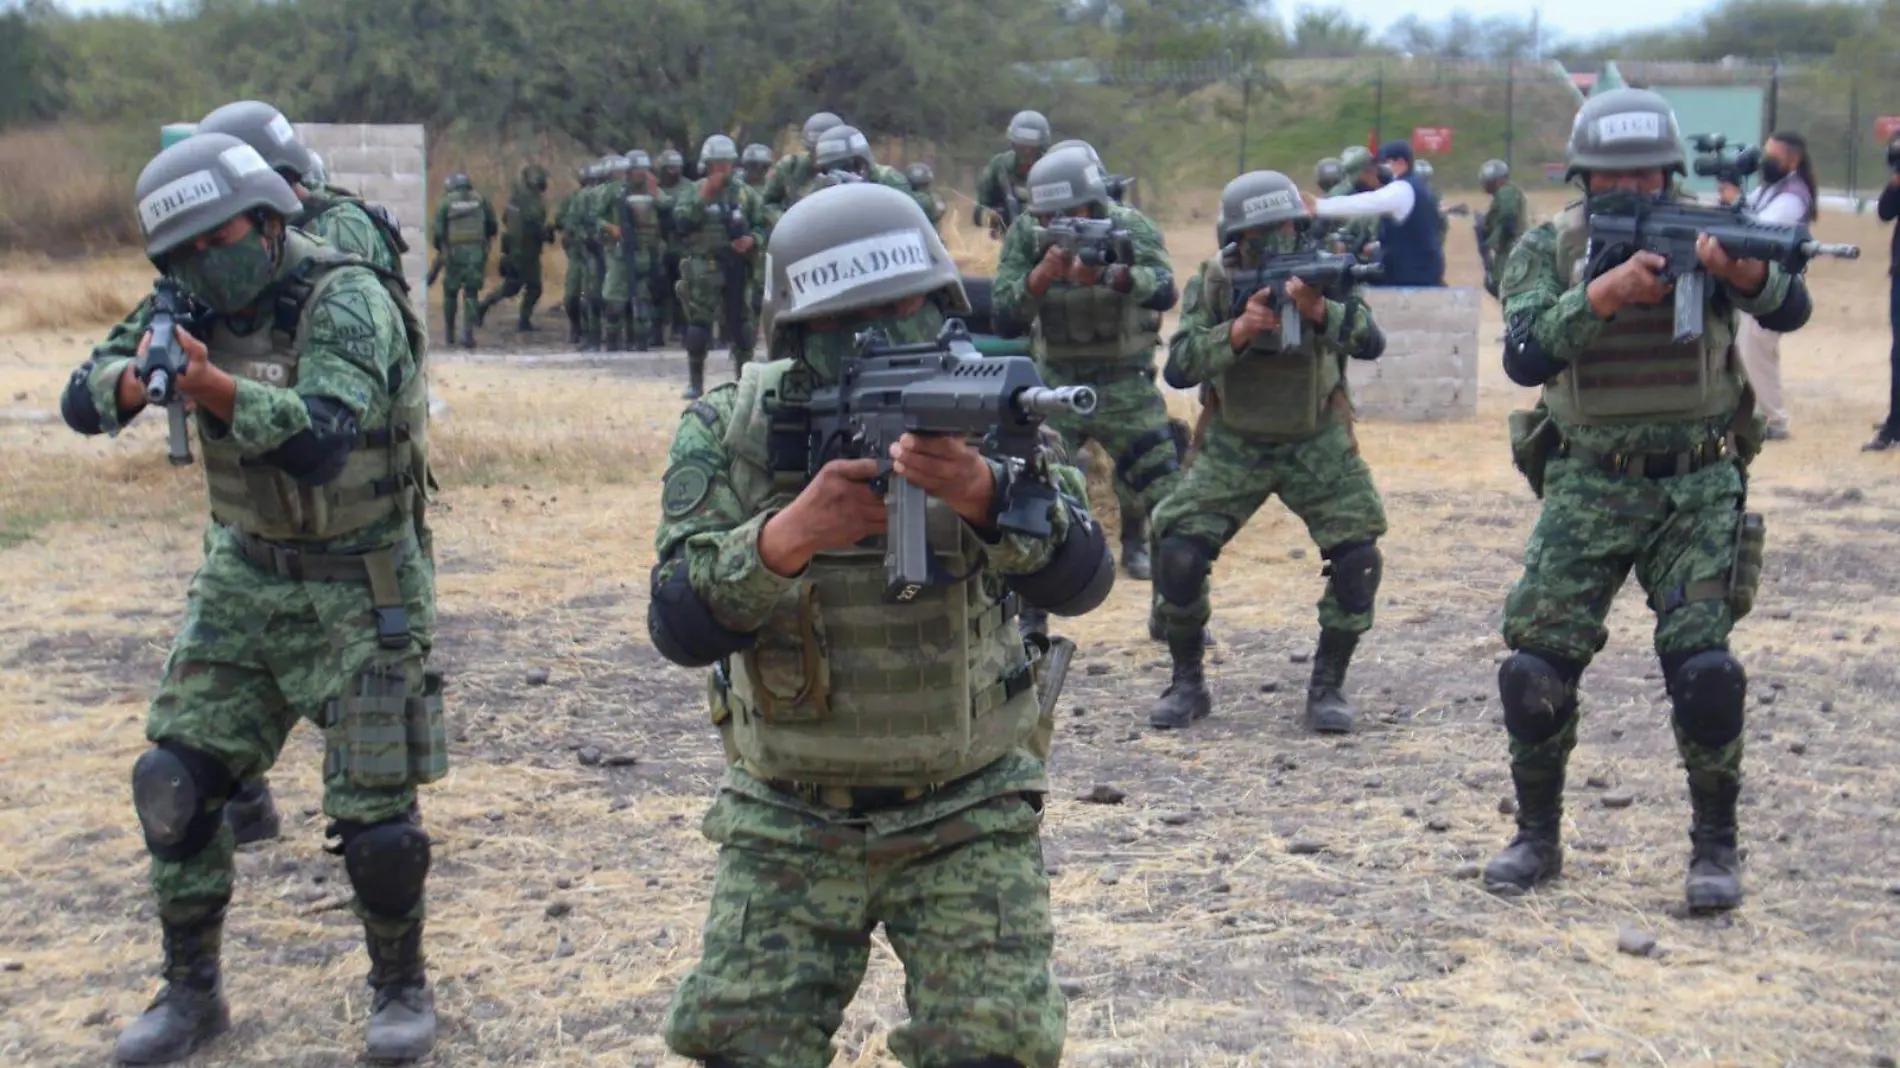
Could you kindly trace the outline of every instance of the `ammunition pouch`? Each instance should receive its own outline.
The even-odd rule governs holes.
[[[1541,400],[1534,409],[1513,411],[1508,417],[1508,423],[1513,464],[1524,477],[1537,498],[1542,499],[1546,465],[1549,458],[1561,442],[1560,429]]]

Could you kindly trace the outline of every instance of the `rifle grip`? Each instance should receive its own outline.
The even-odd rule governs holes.
[[[903,477],[893,474],[889,476],[886,497],[887,516],[886,545],[887,584],[885,595],[887,602],[907,602],[913,600],[929,582],[929,547],[927,539],[927,493]]]

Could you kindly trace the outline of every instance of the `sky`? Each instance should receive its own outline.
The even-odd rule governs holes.
[[[1687,18],[1707,5],[1697,0],[1587,0],[1565,4],[1548,3],[1543,13],[1543,25],[1550,31],[1569,39],[1591,39],[1608,33],[1667,26]],[[1455,10],[1463,10],[1481,18],[1508,15],[1523,17],[1531,10],[1522,0],[1340,0],[1309,5],[1319,7],[1342,6],[1379,32],[1406,15],[1415,13],[1430,23],[1441,22]],[[146,6],[145,0],[54,0],[70,11],[126,10]],[[1277,7],[1285,16],[1302,5],[1300,0],[1279,0]]]

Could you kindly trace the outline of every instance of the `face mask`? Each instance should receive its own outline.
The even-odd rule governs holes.
[[[1631,214],[1642,203],[1655,200],[1655,197],[1629,190],[1613,189],[1605,192],[1589,194],[1587,198],[1587,211],[1610,215]]]
[[[916,312],[906,316],[890,316],[860,322],[826,333],[806,332],[803,341],[803,359],[824,382],[836,382],[845,360],[857,355],[856,336],[863,332],[873,330],[881,331],[891,344],[907,344],[934,340],[943,326],[945,316],[935,300],[928,300]]]
[[[1760,165],[1760,172],[1763,184],[1772,185],[1787,177],[1788,173],[1777,159],[1765,158]]]
[[[231,246],[206,248],[203,252],[173,258],[168,272],[187,292],[218,312],[232,313],[247,308],[270,283],[275,271],[275,255],[260,236],[255,232]]]

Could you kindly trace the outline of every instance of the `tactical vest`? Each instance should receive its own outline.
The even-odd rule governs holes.
[[[649,190],[636,191],[623,185],[621,198],[627,205],[643,248],[652,248],[661,239],[662,223],[662,205],[659,197]]]
[[[1148,364],[1159,338],[1159,315],[1145,310],[1129,295],[1118,293],[1103,284],[1079,288],[1059,280],[1045,293],[1040,302],[1036,327],[1045,358],[1052,363],[1111,363]]]
[[[885,603],[886,576],[883,543],[820,554],[775,607],[752,648],[729,661],[731,743],[753,775],[825,786],[929,786],[962,779],[1031,740],[1040,719],[1026,652],[1007,601],[986,591],[981,544],[950,509],[932,498],[927,523],[936,568],[964,579],[930,587],[908,604]],[[773,454],[773,429],[796,434],[809,425],[796,400],[781,395],[789,360],[745,367],[724,443],[733,462],[725,477],[750,513],[789,503],[809,480],[804,458]]]
[[[285,271],[260,300],[272,321],[246,334],[235,333],[220,315],[207,342],[209,361],[229,374],[281,388],[295,387],[304,343],[302,313],[338,276],[337,268],[359,266],[376,273],[398,308],[416,368],[400,382],[392,371],[390,411],[387,422],[362,428],[340,475],[322,486],[307,486],[260,459],[245,455],[229,436],[201,435],[210,507],[216,522],[269,541],[325,542],[339,539],[398,512],[413,515],[427,482],[427,416],[426,333],[409,305],[401,277],[311,241],[294,229],[285,247]]]
[[[698,223],[683,234],[684,251],[693,256],[710,257],[729,247],[732,240],[727,227],[727,217],[734,212],[744,213],[749,201],[743,185],[729,182],[718,200],[698,205],[700,211]],[[697,201],[699,185],[694,184],[683,195]],[[750,233],[751,225],[748,217],[746,232]]]
[[[334,186],[325,186],[311,191],[302,201],[306,218],[314,219],[344,204],[352,204],[363,210],[373,223],[392,265],[399,265],[402,256],[411,250],[407,240],[402,236],[399,223],[386,206],[367,202],[349,191]]]
[[[459,190],[449,195],[446,214],[446,241],[449,246],[484,245],[487,239],[486,223],[482,200],[478,194],[467,190]]]
[[[1252,348],[1212,381],[1220,400],[1219,417],[1225,425],[1249,437],[1280,442],[1308,440],[1334,420],[1333,394],[1347,388],[1338,357],[1319,346],[1319,330],[1304,324],[1300,348],[1292,353]],[[1224,265],[1217,257],[1202,265],[1201,290],[1205,304],[1224,318],[1232,298],[1232,288]]]
[[[1674,316],[1671,298],[1654,307],[1625,306],[1605,325],[1591,346],[1572,360],[1569,367],[1543,387],[1544,401],[1561,425],[1611,425],[1663,421],[1691,421],[1732,412],[1740,401],[1743,384],[1732,354],[1733,316],[1724,291],[1713,281],[1709,284],[1704,333],[1700,338],[1680,343],[1673,342]],[[1588,242],[1587,217],[1582,205],[1573,205],[1553,220],[1557,235],[1555,267],[1560,284],[1567,289],[1581,280]]]

